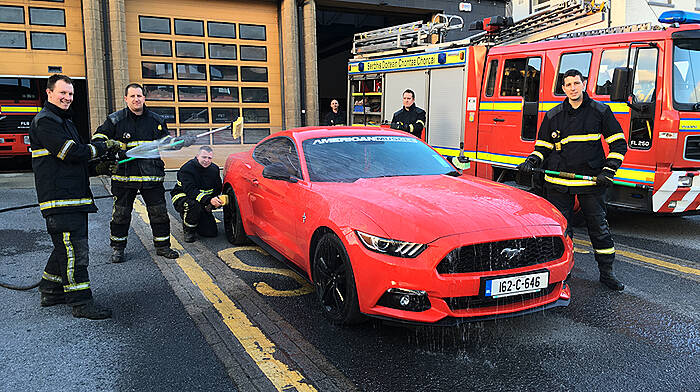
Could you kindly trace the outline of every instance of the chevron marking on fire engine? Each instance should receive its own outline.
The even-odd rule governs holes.
[[[616,249],[616,254],[636,261],[669,269],[688,274],[700,276],[700,269],[693,268],[646,256],[634,252]],[[592,244],[588,241],[574,238],[574,243],[581,246],[592,247]]]

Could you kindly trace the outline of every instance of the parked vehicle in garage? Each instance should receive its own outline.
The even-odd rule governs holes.
[[[224,193],[229,195],[230,202],[223,212],[227,238],[234,244],[242,244],[251,239],[278,257],[286,259],[303,272],[314,283],[323,314],[332,322],[342,324],[358,322],[364,315],[416,323],[456,324],[460,322],[512,316],[568,304],[571,294],[565,281],[573,265],[573,247],[571,239],[565,236],[566,220],[552,205],[538,196],[495,182],[464,174],[424,142],[403,132],[373,127],[309,127],[278,132],[264,139],[249,151],[230,155],[225,164]]]

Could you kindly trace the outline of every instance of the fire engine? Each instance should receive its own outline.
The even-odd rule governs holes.
[[[568,0],[515,23],[509,18],[495,17],[472,23],[471,29],[482,29],[479,34],[461,41],[441,42],[446,31],[463,26],[458,16],[439,15],[432,23],[418,22],[357,34],[348,66],[348,122],[359,125],[380,125],[391,120],[392,113],[401,108],[402,91],[410,88],[416,93],[416,104],[428,112],[423,139],[444,156],[465,155],[474,163],[466,173],[515,185],[516,167],[533,151],[539,125],[547,112],[566,98],[562,89],[563,73],[572,68],[582,71],[590,97],[609,106],[622,126],[628,143],[628,152],[615,178],[618,182],[647,185],[643,187],[614,186],[608,190],[609,206],[663,214],[700,214],[700,14],[681,11],[664,12],[658,19],[665,27],[648,24],[605,28],[587,31],[580,29],[605,22],[605,5],[586,1]]]
[[[31,154],[29,147],[30,143],[28,133],[32,119],[41,109],[41,102],[40,83],[39,79],[22,77],[0,77],[0,158],[27,156]]]

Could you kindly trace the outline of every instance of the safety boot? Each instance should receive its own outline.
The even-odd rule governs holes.
[[[41,292],[40,295],[40,307],[48,307],[60,304],[66,304],[66,299],[64,294],[48,294]]]
[[[124,248],[117,248],[115,247],[111,256],[111,262],[114,263],[121,263],[125,261],[125,259]]]
[[[196,232],[192,232],[185,230],[183,230],[184,234],[184,241],[188,243],[192,243],[196,241],[197,239],[197,234]]]
[[[620,291],[624,290],[624,284],[617,279],[613,271],[612,263],[599,263],[600,276],[599,281],[611,290]]]
[[[175,259],[179,257],[179,253],[171,248],[166,246],[167,247],[160,247],[156,248],[156,254],[160,256],[162,256],[169,259]]]
[[[98,320],[102,319],[111,318],[112,314],[111,309],[95,304],[93,300],[89,302],[84,304],[74,306],[72,309],[72,313],[73,317],[80,318],[86,318],[94,320]]]

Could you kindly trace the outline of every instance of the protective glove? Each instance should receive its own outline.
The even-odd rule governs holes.
[[[107,149],[113,152],[116,152],[122,150],[126,150],[126,144],[117,140],[107,139],[105,143]]]
[[[613,185],[613,181],[615,174],[615,170],[611,168],[606,166],[607,167],[604,167],[600,174],[596,177],[596,183],[599,185],[604,186],[608,186],[608,187]]]
[[[116,173],[117,163],[113,161],[105,161],[98,163],[95,167],[95,171],[97,175],[110,175]]]
[[[180,136],[173,139],[172,142],[173,143],[180,141],[183,141],[183,143],[176,146],[175,147],[177,148],[181,146],[182,147],[188,147],[196,143],[196,136],[186,135],[184,136]]]
[[[524,174],[528,174],[532,173],[533,169],[537,167],[538,167],[538,161],[535,157],[531,156],[528,156],[524,162],[517,166],[518,171]]]

